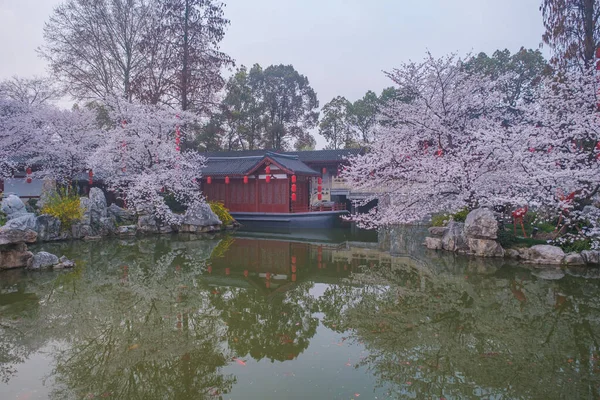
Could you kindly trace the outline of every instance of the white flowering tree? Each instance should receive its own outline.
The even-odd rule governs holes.
[[[18,165],[21,155],[31,150],[32,140],[38,127],[36,123],[35,113],[35,109],[29,104],[6,98],[0,98],[0,178],[7,178],[13,176],[15,169]]]
[[[353,158],[343,175],[357,191],[378,193],[379,206],[367,214],[353,216],[355,220],[366,227],[398,223],[407,223],[421,220],[434,213],[458,211],[463,208],[495,203],[504,200],[513,189],[510,185],[510,172],[514,167],[510,161],[511,148],[505,138],[511,131],[504,126],[502,96],[496,88],[497,83],[487,78],[469,74],[462,67],[462,61],[454,56],[436,59],[429,55],[422,63],[409,63],[387,74],[398,86],[404,100],[393,101],[383,109],[374,142],[367,153]]]
[[[108,132],[106,141],[97,150],[92,157],[90,163],[95,173],[107,183],[110,189],[124,194],[129,208],[139,211],[151,213],[166,223],[177,223],[176,219],[165,202],[165,194],[171,195],[185,207],[204,202],[200,191],[199,179],[206,160],[194,150],[181,150],[180,143],[183,143],[186,132],[186,124],[193,122],[194,116],[187,113],[178,112],[162,106],[150,106],[126,102],[115,98],[106,106],[114,126]]]

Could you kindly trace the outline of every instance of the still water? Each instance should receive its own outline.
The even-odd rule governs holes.
[[[423,231],[401,229],[384,234],[356,236],[345,231],[263,235],[244,233],[210,239],[182,236],[51,244],[36,247],[77,260],[76,271],[38,272],[13,271],[0,273],[0,399],[377,399],[400,398],[437,399],[597,399],[600,395],[600,281],[598,271],[572,270],[548,273],[488,260],[463,258],[422,248]]]

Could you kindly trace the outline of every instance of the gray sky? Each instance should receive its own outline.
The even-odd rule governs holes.
[[[236,60],[237,64],[249,66],[258,63],[265,67],[272,64],[292,64],[301,74],[306,75],[317,93],[321,106],[339,94],[352,101],[363,96],[368,89],[378,92],[391,84],[381,71],[390,70],[409,60],[421,60],[428,49],[437,57],[454,51],[460,54],[483,51],[490,54],[497,49],[507,48],[513,53],[521,47],[538,48],[543,30],[539,7],[541,0],[254,0],[225,0],[227,6],[225,12],[231,23],[221,48]],[[42,27],[52,10],[62,0],[0,0],[0,80],[15,75],[26,76],[46,73],[45,63],[37,57],[34,49],[42,44]],[[322,147],[326,141],[318,137],[318,147]]]

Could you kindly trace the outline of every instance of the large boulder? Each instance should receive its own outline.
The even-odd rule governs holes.
[[[89,208],[91,223],[92,224],[99,222],[102,218],[106,218],[108,215],[106,198],[103,191],[100,189],[95,187],[90,189],[89,196]]]
[[[37,203],[37,207],[40,209],[45,205],[52,196],[56,194],[56,181],[52,179],[44,179],[43,182],[40,197]]]
[[[219,219],[217,215],[214,213],[209,205],[205,203],[201,204],[195,204],[189,207],[186,212],[181,222],[182,225],[186,225],[203,226],[201,227],[210,226],[221,225],[222,223]]]
[[[451,221],[448,225],[447,230],[442,238],[442,245],[444,250],[453,251],[459,251],[463,252],[469,250],[464,234],[464,225],[463,223]]]
[[[10,229],[5,226],[0,229],[0,245],[3,245],[19,243],[32,243],[36,242],[37,238],[37,233],[32,230],[26,230]]]
[[[23,203],[19,197],[13,194],[10,194],[3,199],[1,205],[2,212],[4,213],[9,221],[16,218],[29,214],[24,203]]]
[[[464,231],[465,236],[470,238],[485,239],[497,239],[498,223],[492,211],[486,208],[479,208],[470,212],[465,220]]]
[[[107,211],[109,216],[111,216],[115,219],[117,223],[122,224],[134,224],[137,222],[137,218],[136,213],[130,210],[122,208],[113,203],[108,207]]]
[[[31,260],[28,266],[29,269],[37,270],[51,267],[55,265],[59,264],[59,259],[56,255],[46,252],[41,251],[35,254]]]
[[[7,229],[24,230],[32,230],[37,231],[37,219],[34,214],[26,213],[14,218],[9,220],[3,227]]]
[[[26,267],[30,261],[33,255],[27,248],[25,243],[21,242],[21,243],[6,245],[0,247],[0,270],[18,268]]]
[[[71,227],[71,238],[74,239],[81,239],[89,236],[93,236],[93,230],[91,226],[89,225],[79,223],[77,224],[73,224]]]
[[[505,253],[503,248],[497,241],[488,239],[481,239],[469,237],[468,236],[467,241],[471,255],[472,254],[483,257],[504,257]]]
[[[90,206],[90,199],[86,197],[80,197],[80,206],[83,211],[83,216],[81,220],[81,224],[84,225],[90,225],[91,223]]]
[[[44,214],[45,215],[38,216],[36,222],[36,228],[38,235],[38,241],[49,241],[64,240],[68,238],[68,234],[61,231],[61,221],[57,218],[53,216]]]
[[[576,252],[571,252],[573,253],[566,254],[566,255],[563,261],[565,265],[574,266],[576,266],[585,265],[586,263],[582,255]]]
[[[118,227],[117,228],[117,234],[120,236],[135,236],[137,232],[137,226],[135,225],[122,225]]]
[[[435,226],[428,228],[428,230],[429,234],[434,237],[443,237],[446,232],[447,232],[448,228],[444,226],[438,226],[440,227]]]
[[[527,254],[525,258],[526,262],[534,264],[551,265],[558,265],[562,264],[565,257],[565,253],[560,247],[549,245],[535,245],[528,249]]]
[[[586,250],[582,251],[581,255],[587,264],[596,265],[600,264],[600,251],[596,250],[597,251]]]
[[[169,233],[173,232],[172,226],[168,225],[160,224],[153,215],[143,215],[139,216],[137,226],[137,231],[143,233]]]
[[[443,250],[442,239],[438,237],[426,237],[425,240],[425,245],[428,249],[437,250]]]

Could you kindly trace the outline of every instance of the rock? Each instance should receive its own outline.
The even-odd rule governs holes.
[[[90,202],[89,198],[85,197],[80,197],[80,206],[83,210],[83,216],[81,220],[82,225],[90,225],[91,223],[90,208]]]
[[[66,256],[62,256],[59,260],[59,263],[52,268],[57,269],[61,269],[66,268],[68,269],[73,268],[75,267],[75,263],[71,260],[69,260]]]
[[[600,251],[596,250],[597,251],[586,250],[581,253],[582,257],[587,264],[597,265],[600,264]]]
[[[93,231],[90,225],[78,224],[73,224],[71,228],[71,237],[74,239],[81,239],[87,236],[91,236],[93,233]]]
[[[182,225],[209,226],[221,225],[222,223],[217,216],[212,210],[208,204],[202,203],[204,204],[195,204],[189,207],[186,212],[181,222]]]
[[[468,236],[467,241],[471,255],[472,254],[483,257],[504,257],[505,253],[504,250],[500,244],[494,240],[473,238]]]
[[[570,266],[572,267],[567,267],[565,271],[569,275],[580,278],[591,279],[600,279],[600,268],[590,268],[586,266]]]
[[[137,231],[137,226],[135,225],[122,225],[117,228],[117,232],[119,236],[132,236],[136,235]]]
[[[0,270],[18,268],[26,267],[34,255],[29,251],[24,243],[18,243],[4,246],[0,251]]]
[[[37,238],[37,233],[32,230],[20,230],[8,228],[5,226],[0,229],[0,245],[14,244],[19,243],[32,243],[36,242]]]
[[[59,219],[50,215],[44,215],[38,216],[36,222],[36,230],[38,234],[38,241],[49,241],[64,240],[68,238],[68,234],[65,232],[61,232],[61,223]]]
[[[562,249],[556,246],[546,245],[536,245],[528,249],[526,261],[529,263],[537,264],[556,265],[560,265],[565,257],[565,255]]]
[[[154,216],[150,215],[143,215],[139,216],[137,226],[137,231],[143,233],[170,233],[174,231],[170,225],[165,225],[159,224]]]
[[[27,213],[19,216],[8,221],[3,227],[9,229],[26,230],[32,230],[37,231],[37,220],[34,214]]]
[[[114,217],[117,223],[135,224],[137,219],[136,213],[130,210],[126,209],[120,207],[115,204],[111,204],[107,209],[108,215]]]
[[[35,270],[51,267],[59,263],[59,260],[57,256],[47,252],[39,252],[34,255],[30,264],[29,268]]]
[[[448,229],[442,238],[442,243],[443,249],[450,251],[464,251],[468,250],[468,246],[466,242],[465,238],[463,234],[464,224],[462,223],[451,221],[448,225]]]
[[[430,235],[436,237],[443,237],[446,232],[447,232],[448,228],[446,227],[429,227],[428,230]]]
[[[19,197],[13,194],[10,194],[3,199],[1,204],[1,208],[2,212],[6,215],[8,221],[22,216],[28,214],[26,207]]]
[[[574,252],[566,255],[563,262],[567,265],[577,266],[581,265],[585,265],[585,261],[583,257],[578,253]]]
[[[107,236],[113,234],[117,232],[117,228],[116,223],[114,218],[110,217],[102,217],[96,225],[96,231],[95,233],[101,236]]]
[[[532,272],[533,275],[545,280],[558,280],[564,278],[565,274],[561,269],[537,269]]]
[[[46,204],[50,197],[56,193],[56,181],[51,179],[44,179],[43,182],[39,200],[37,204],[38,208],[40,209]]]
[[[498,223],[493,212],[491,210],[484,208],[479,208],[470,212],[467,216],[464,226],[464,233],[466,237],[481,239],[497,239]]]
[[[102,218],[106,218],[108,214],[107,209],[107,205],[106,198],[102,190],[98,188],[94,187],[90,189],[89,196],[90,221],[92,225],[95,223],[99,222]]]
[[[514,249],[506,249],[505,252],[505,257],[507,257],[513,259],[519,259],[520,257],[520,253],[518,250]]]
[[[437,237],[426,237],[425,240],[425,245],[428,249],[437,250],[442,250],[443,248],[442,243],[442,239]]]

